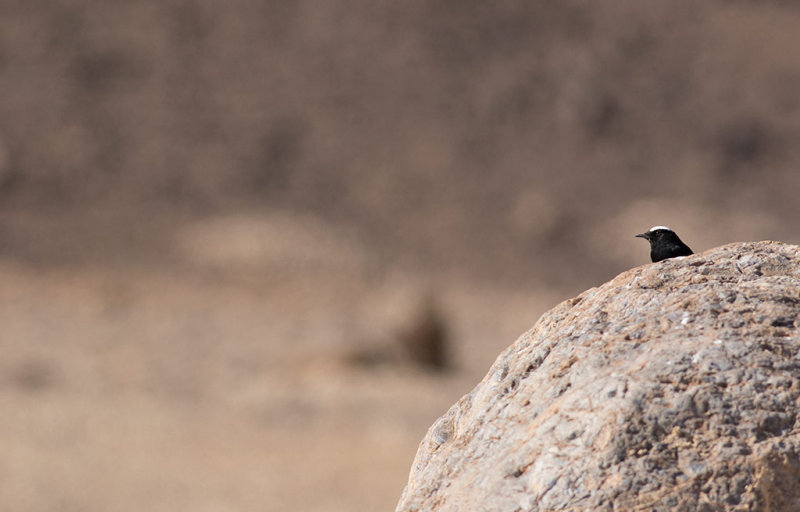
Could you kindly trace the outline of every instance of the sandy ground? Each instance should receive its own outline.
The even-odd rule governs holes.
[[[0,370],[0,453],[0,501],[18,510],[37,511],[157,511],[292,510],[325,511],[391,510],[402,491],[418,443],[433,420],[477,382],[497,354],[557,300],[555,293],[530,294],[457,285],[437,286],[441,306],[451,330],[455,368],[440,374],[399,362],[359,367],[347,355],[366,346],[387,344],[424,281],[389,277],[377,285],[345,275],[338,279],[247,272],[234,275],[200,269],[37,267],[6,261],[0,264],[0,322],[3,328]]]

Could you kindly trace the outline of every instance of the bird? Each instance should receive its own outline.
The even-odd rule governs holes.
[[[635,235],[637,237],[643,238],[649,241],[651,249],[650,255],[652,262],[658,262],[666,259],[690,255],[694,253],[678,236],[673,230],[665,226],[654,226],[647,232]]]

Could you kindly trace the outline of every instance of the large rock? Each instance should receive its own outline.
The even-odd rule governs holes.
[[[800,247],[776,242],[735,243],[700,254],[635,268],[552,309],[498,358],[484,379],[430,428],[419,449],[397,511],[694,510],[800,511],[800,354]]]

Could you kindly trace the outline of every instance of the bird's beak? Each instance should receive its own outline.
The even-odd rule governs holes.
[[[643,234],[638,234],[634,236],[637,237],[641,237],[639,238],[649,239],[649,234],[647,233],[641,233]]]

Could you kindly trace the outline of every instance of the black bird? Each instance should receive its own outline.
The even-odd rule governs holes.
[[[649,241],[651,249],[650,255],[653,262],[657,262],[665,259],[690,255],[694,253],[687,245],[683,243],[675,232],[670,228],[663,226],[654,226],[649,231],[634,236],[643,238]]]

